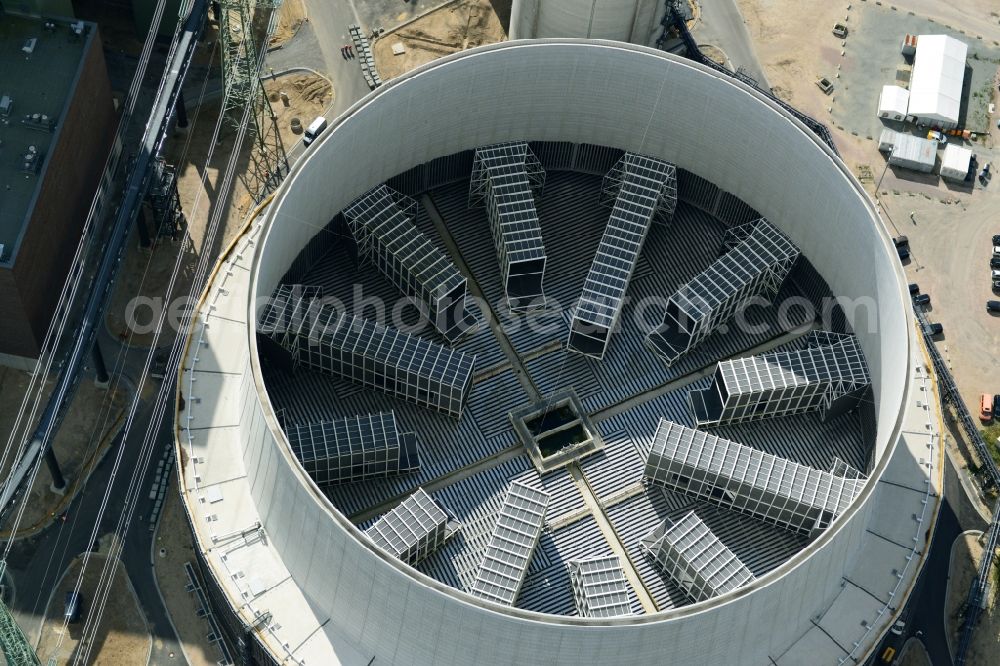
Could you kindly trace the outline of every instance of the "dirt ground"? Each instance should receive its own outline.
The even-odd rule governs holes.
[[[115,290],[106,312],[107,327],[110,333],[133,347],[148,347],[153,343],[154,337],[152,322],[156,320],[159,304],[165,304],[164,298],[181,244],[166,238],[157,240],[149,250],[139,248],[137,243],[131,244],[127,249],[119,277],[115,284]],[[189,244],[182,260],[180,272],[173,291],[174,295],[186,294],[190,289],[197,260],[197,255]],[[177,327],[171,325],[169,320],[157,343],[160,347],[170,344],[176,335]],[[179,321],[179,316],[171,318]]]
[[[147,663],[151,644],[149,633],[134,595],[129,588],[124,567],[116,560],[114,577],[88,663],[112,666],[143,665]],[[81,621],[63,628],[64,595],[75,586],[82,564],[82,558],[78,557],[73,561],[52,597],[47,609],[37,652],[42,664],[51,657],[59,663],[70,663],[74,657],[87,619],[94,610],[95,593],[106,558],[105,554],[93,554],[86,567],[80,592],[83,600]]]
[[[840,54],[839,41],[831,33],[832,26],[845,17],[847,2],[813,3],[807,11],[802,11],[801,0],[737,0],[737,4],[745,20],[757,54],[775,94],[805,112],[821,120],[826,117],[824,102],[827,98],[814,83],[823,76],[833,79]]]
[[[723,51],[717,47],[710,45],[699,45],[699,48],[704,55],[715,62],[729,68],[729,64]]]
[[[803,11],[801,0],[736,0],[754,44],[754,48],[776,95],[830,127],[838,149],[845,161],[856,174],[874,172],[874,179],[878,179],[885,163],[873,142],[845,131],[838,131],[829,110],[844,83],[838,76],[838,65],[842,63],[843,42],[831,34],[834,23],[842,22],[851,30],[857,28],[859,10],[866,5],[859,1],[810,4],[809,11]],[[945,7],[950,3],[930,2],[926,0],[900,0],[886,5],[899,5],[900,12],[913,10],[918,16],[934,18],[942,22],[952,20],[956,28],[965,28],[969,34],[981,34],[988,40],[1000,39],[1000,26],[996,5],[988,0],[971,0],[960,9]],[[825,95],[814,82],[821,77],[828,77],[835,84],[832,97]],[[942,196],[947,196],[947,187],[934,176],[936,188],[922,187],[930,193],[937,189]],[[893,173],[888,172],[885,185],[893,185]],[[864,182],[871,189],[873,182]]]
[[[278,10],[278,20],[268,45],[273,48],[282,44],[291,38],[306,19],[307,15],[303,0],[284,0]]]
[[[506,35],[497,14],[489,0],[457,0],[448,5],[429,13],[413,22],[384,34],[375,41],[373,48],[377,68],[382,79],[387,80],[442,56],[477,46],[506,40]],[[405,51],[400,55],[394,55],[392,48],[394,44],[402,44]]]
[[[108,391],[96,388],[90,378],[84,377],[81,381],[61,427],[56,435],[53,446],[65,477],[70,486],[65,496],[56,495],[49,488],[52,482],[47,466],[43,462],[30,492],[18,532],[23,535],[46,524],[74,495],[73,485],[84,479],[98,458],[95,454],[99,445],[103,451],[120,428],[124,411],[124,398],[120,391],[112,395]],[[22,371],[0,366],[0,432],[4,435],[1,446],[6,446],[6,439],[13,427],[25,392],[30,380],[30,375]],[[8,515],[0,533],[0,537],[7,538],[14,515]],[[13,452],[0,469],[0,476],[6,477],[13,463]],[[54,378],[47,383],[45,394],[47,400],[54,383]]]
[[[983,547],[979,542],[979,534],[961,535],[953,547],[953,553],[946,612],[949,630],[953,646],[957,645],[961,623],[959,613],[966,597],[972,580],[976,574],[983,554]],[[994,564],[991,580],[993,588],[988,608],[983,611],[973,636],[967,656],[967,663],[971,666],[987,666],[995,663],[996,656],[1000,651],[1000,611],[996,602],[997,594],[997,568]]]
[[[293,118],[298,118],[303,128],[307,126],[316,116],[323,115],[324,111],[333,103],[334,93],[329,81],[313,74],[295,72],[276,79],[265,81],[265,86],[281,135],[282,141],[286,151],[291,151],[294,144],[301,139],[301,130],[297,131],[293,130],[291,125]],[[288,99],[287,104],[280,94],[285,93]]]
[[[235,132],[228,122],[223,122],[211,161],[206,164],[219,112],[219,101],[206,102],[190,115],[190,127],[187,134],[176,134],[168,147],[168,162],[177,166],[179,199],[187,221],[188,232],[193,242],[193,252],[198,255],[207,250],[214,257],[240,227],[243,217],[250,209],[252,202],[243,180],[239,177],[247,169],[250,142],[245,140],[241,156],[237,164],[238,176],[233,179],[231,194],[225,201],[218,201],[218,189],[222,186],[221,177],[234,147]],[[220,204],[224,209],[217,237],[211,248],[204,248],[209,219]]]
[[[880,194],[886,221],[893,233],[908,235],[912,255],[905,268],[909,281],[919,284],[922,293],[930,294],[932,304],[926,309],[929,321],[943,323],[944,331],[936,345],[951,369],[966,404],[975,415],[981,393],[1000,393],[1000,358],[996,353],[1000,346],[1000,319],[985,311],[985,301],[993,297],[989,279],[990,239],[1000,228],[994,210],[1000,199],[1000,192],[981,189],[956,203],[942,203],[939,199],[902,192],[885,191]]]
[[[205,619],[197,617],[197,602],[194,594],[186,591],[187,579],[184,569],[184,562],[195,562],[190,529],[184,516],[176,488],[176,482],[171,478],[171,485],[167,490],[156,537],[157,548],[165,548],[165,557],[155,557],[155,572],[160,590],[177,632],[190,666],[214,666],[220,658],[220,650],[207,641],[208,625]]]
[[[933,666],[930,659],[929,655],[921,642],[915,639],[911,639],[904,644],[903,648],[894,663],[897,666]]]
[[[831,32],[833,24],[845,21],[847,2],[816,3],[804,12],[800,0],[736,0],[754,44],[755,50],[775,95],[835,130],[829,110],[831,100],[815,84],[820,77],[829,78],[835,85],[834,96],[839,82],[836,78],[842,43]],[[862,164],[870,170],[879,164],[877,148],[862,138],[834,131],[835,142],[845,161],[857,175]]]
[[[222,142],[216,149],[203,187],[201,177],[218,114],[218,104],[211,101],[191,116],[191,132],[176,134],[168,149],[179,173],[178,188],[193,243],[188,245],[181,262],[180,273],[169,301],[165,299],[168,284],[182,246],[166,237],[157,239],[149,250],[138,247],[138,237],[129,245],[106,318],[108,331],[132,346],[146,347],[153,343],[154,336],[152,323],[159,307],[166,307],[168,314],[167,326],[158,340],[158,346],[168,345],[175,336],[182,311],[183,302],[176,299],[188,294],[205,241],[208,218],[215,209],[221,169],[225,166],[232,148],[232,132],[225,126],[222,132]],[[300,138],[290,127],[291,118],[299,117],[305,126],[332,102],[332,88],[326,80],[314,75],[297,73],[265,83],[286,152]],[[228,205],[221,223],[221,229],[210,251],[213,258],[228,244],[253,204],[244,183],[238,177],[234,180],[232,201],[238,202],[236,206]],[[279,92],[286,92],[289,101],[287,107],[281,100]],[[239,162],[245,170],[249,160],[245,158]],[[138,294],[142,301],[134,301]]]

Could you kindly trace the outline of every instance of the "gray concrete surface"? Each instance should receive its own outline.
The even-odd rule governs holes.
[[[735,68],[743,67],[748,73],[756,79],[761,88],[769,91],[770,87],[763,69],[756,55],[751,38],[742,15],[734,0],[699,0],[701,16],[691,33],[699,43],[717,46],[724,51]]]
[[[909,281],[919,283],[922,292],[931,295],[928,320],[944,324],[944,332],[937,345],[951,368],[964,400],[974,414],[978,413],[979,395],[984,392],[1000,394],[1000,318],[985,311],[985,300],[1000,297],[992,293],[990,279],[991,235],[1000,233],[1000,220],[997,216],[1000,194],[991,186],[984,190],[979,189],[956,204],[944,204],[938,199],[916,194],[882,195],[881,200],[895,231],[908,236],[912,254],[905,268]]]
[[[841,63],[840,78],[834,80],[835,90],[829,99],[834,123],[860,136],[876,139],[883,126],[909,131],[912,127],[897,123],[885,123],[875,115],[882,85],[896,84],[907,88],[912,59],[904,59],[900,52],[900,44],[904,34],[947,34],[964,42],[969,46],[961,127],[981,131],[989,128],[986,94],[991,94],[1000,59],[1000,48],[969,34],[915,14],[899,10],[893,11],[887,3],[879,6],[870,1],[852,5],[849,14],[850,31],[843,49],[846,54],[831,65],[830,77],[836,74],[836,65]]]
[[[327,74],[334,84],[334,104],[330,113],[330,117],[336,117],[369,92],[357,59],[345,60],[340,53],[340,47],[351,42],[348,32],[348,25],[359,22],[364,30],[370,30],[360,16],[354,0],[330,2],[329,0],[304,0],[312,30],[319,48],[325,67],[316,69]],[[285,61],[282,66],[295,66],[303,63]],[[309,39],[308,32],[305,37],[307,44]],[[280,60],[284,55],[274,55]],[[270,57],[266,66],[271,66]]]
[[[311,21],[306,21],[300,27],[296,34],[280,47],[269,51],[266,57],[264,70],[261,74],[266,76],[271,71],[275,72],[294,67],[307,67],[322,72],[328,71],[325,53]]]

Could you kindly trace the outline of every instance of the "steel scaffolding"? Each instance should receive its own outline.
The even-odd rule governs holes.
[[[469,592],[475,596],[510,606],[515,603],[543,529],[550,496],[545,492],[515,480],[509,486],[482,562]]]
[[[748,584],[756,578],[742,561],[730,550],[692,510],[677,522],[665,520],[640,542],[642,551],[660,570],[670,576],[679,587],[696,602],[707,600]]]
[[[383,516],[366,531],[366,535],[380,548],[409,564],[415,564],[437,550],[451,533],[447,530],[448,516],[422,488],[418,489],[394,509]]]
[[[288,425],[285,430],[291,449],[305,470],[320,487],[377,478],[385,478],[419,470],[419,451],[415,434],[400,432],[394,413],[390,411],[311,423]]]
[[[239,132],[243,125],[246,109],[250,107],[247,131],[252,138],[248,151],[249,164],[244,181],[248,191],[257,203],[278,186],[288,171],[287,158],[273,112],[260,78],[260,70],[267,41],[273,29],[276,18],[275,9],[280,6],[282,0],[220,0],[217,6],[220,38],[223,48],[222,61],[224,92],[223,113],[234,132]]]
[[[698,275],[678,289],[669,299],[662,324],[647,336],[647,345],[669,365],[673,363],[717,329],[757,296],[774,297],[799,255],[799,250],[786,236],[763,218],[754,222],[731,229],[723,245],[723,255]]]
[[[794,462],[747,446],[661,419],[647,457],[644,476],[650,483],[691,496],[705,499],[721,507],[749,515],[790,530],[809,535],[825,528],[850,505],[867,480],[861,476],[843,477]]]
[[[430,323],[452,344],[475,328],[475,318],[465,310],[467,281],[446,255],[418,230],[413,221],[417,214],[418,202],[382,184],[355,199],[342,213],[357,244],[359,254],[378,268],[381,273],[403,293],[416,299],[427,306]]]
[[[577,611],[581,617],[611,617],[632,615],[629,597],[629,585],[622,570],[619,558],[613,555],[597,557],[568,561],[568,568]]]
[[[819,411],[824,421],[855,408],[871,382],[864,356],[854,336],[815,330],[807,335],[803,349],[770,353],[724,361],[717,365],[712,384],[704,389],[689,391],[688,396],[697,426],[714,426]]]
[[[503,278],[508,305],[512,311],[521,311],[544,304],[543,286],[546,256],[534,199],[544,187],[545,175],[543,167],[526,142],[509,142],[482,147],[476,150],[470,184],[469,207],[485,204]]]
[[[672,163],[638,154],[625,153],[604,178],[601,195],[601,203],[613,205],[609,220],[584,283],[581,295],[573,314],[567,344],[568,349],[599,359],[604,357],[611,335],[623,308],[625,295],[653,219],[666,223],[672,219],[677,200],[676,168]]]
[[[166,164],[163,160],[157,160],[153,166],[150,190],[146,196],[151,208],[156,235],[176,239],[186,226],[186,220],[182,210],[177,185],[177,178],[174,166]]]

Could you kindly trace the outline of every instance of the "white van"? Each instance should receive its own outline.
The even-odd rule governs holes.
[[[315,118],[305,131],[303,137],[303,146],[307,147],[327,128],[327,120],[321,116],[316,118]]]

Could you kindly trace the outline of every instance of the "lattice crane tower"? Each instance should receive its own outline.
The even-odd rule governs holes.
[[[248,105],[252,105],[247,129],[252,138],[249,154],[250,164],[245,176],[245,185],[257,204],[276,188],[288,171],[287,159],[272,109],[260,78],[260,70],[267,39],[272,32],[276,15],[274,10],[281,5],[281,0],[222,0],[216,6],[219,11],[217,18],[223,49],[224,114],[234,130],[239,131]]]

